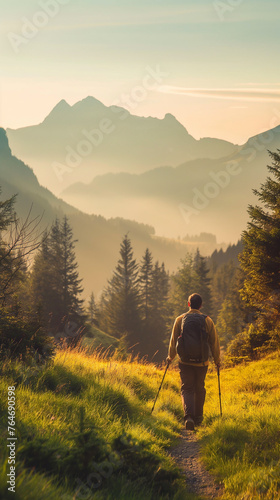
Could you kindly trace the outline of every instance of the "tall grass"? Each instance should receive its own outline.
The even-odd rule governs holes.
[[[110,500],[199,499],[186,491],[184,480],[166,450],[177,440],[182,424],[182,413],[178,371],[169,369],[153,414],[151,410],[164,370],[137,359],[120,360],[117,354],[109,358],[99,352],[87,356],[81,349],[59,351],[53,362],[41,368],[7,360],[0,365],[2,375],[0,379],[0,498],[20,500],[66,500],[79,499]],[[198,433],[202,448],[202,457],[207,467],[225,486],[224,500],[275,500],[280,498],[280,398],[279,379],[280,363],[279,352],[267,359],[221,371],[223,417],[219,418],[219,404],[216,372],[210,370],[207,379],[207,393],[204,422]],[[8,385],[16,385],[17,479],[16,493],[7,494],[7,389]]]
[[[225,492],[224,499],[256,500],[260,499],[275,500],[280,498],[280,388],[279,384],[280,376],[280,361],[279,352],[262,360],[230,369],[222,370],[221,375],[221,381],[223,404],[223,418],[217,417],[218,411],[218,400],[217,377],[214,373],[208,375],[207,382],[207,398],[205,408],[205,422],[198,435],[202,440],[202,448],[203,458],[208,467],[225,484]]]
[[[116,356],[108,359],[99,353],[89,356],[77,348],[75,352],[68,350],[58,352],[53,363],[41,368],[35,366],[27,367],[20,363],[7,361],[2,367],[2,376],[0,380],[0,420],[2,457],[0,483],[0,499],[13,498],[17,500],[48,499],[127,499],[143,500],[156,499],[192,499],[197,497],[187,493],[182,476],[166,452],[167,448],[177,439],[181,425],[177,418],[182,416],[181,404],[178,388],[178,374],[172,370],[167,374],[165,386],[161,393],[153,414],[151,409],[163,372],[154,366],[133,360],[119,361]],[[7,385],[16,385],[17,457],[17,481],[16,494],[8,495],[6,482],[7,450]]]

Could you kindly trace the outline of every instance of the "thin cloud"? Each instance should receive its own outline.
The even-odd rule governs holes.
[[[280,87],[280,82],[273,82],[275,83],[267,82],[261,82],[263,83],[257,82],[248,82],[246,83],[239,83],[238,85],[239,89],[241,87],[252,87],[250,88],[259,87],[265,87],[263,86],[270,87]]]
[[[141,27],[157,25],[162,25],[171,24],[169,25],[185,24],[218,23],[217,19],[209,19],[209,13],[211,10],[208,5],[203,7],[194,5],[195,6],[172,9],[161,9],[159,13],[158,7],[152,10],[150,8],[147,14],[141,8],[132,12],[130,11],[120,13],[120,9],[115,10],[111,10],[111,18],[108,19],[108,15],[104,16],[100,15],[100,11],[95,12],[95,19],[88,21],[88,13],[87,11],[83,21],[79,23],[74,23],[54,25],[50,25],[45,28],[46,31],[76,31],[88,29],[101,28],[128,27]],[[83,17],[81,13],[80,18]]]
[[[267,89],[251,88],[252,89],[244,88],[219,88],[215,89],[203,88],[185,88],[166,85],[164,86],[160,86],[157,90],[162,93],[182,95],[196,97],[217,99],[230,100],[243,101],[248,102],[252,101],[257,102],[280,102],[280,90],[265,88]]]

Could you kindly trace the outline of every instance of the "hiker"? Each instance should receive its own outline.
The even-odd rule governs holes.
[[[209,362],[208,359],[210,347],[217,368],[220,368],[220,346],[219,341],[213,321],[210,317],[201,313],[202,299],[199,294],[195,293],[189,296],[188,301],[189,311],[176,318],[174,323],[169,345],[168,356],[166,360],[168,364],[175,358],[177,353],[179,357],[179,366],[181,381],[181,389],[185,426],[189,430],[194,430],[194,426],[202,424],[203,416],[203,409],[206,392],[204,384]]]

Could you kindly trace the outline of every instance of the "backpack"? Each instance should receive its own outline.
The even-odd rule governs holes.
[[[209,352],[208,335],[206,331],[206,319],[207,315],[196,313],[185,314],[182,319],[181,334],[178,338],[176,348],[178,354],[182,362],[187,363],[203,363],[209,359]]]

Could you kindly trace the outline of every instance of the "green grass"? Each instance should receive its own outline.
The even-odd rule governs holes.
[[[199,433],[202,443],[202,450],[203,458],[208,468],[225,484],[225,492],[224,499],[249,500],[275,500],[280,498],[280,389],[279,385],[280,363],[279,352],[265,359],[249,364],[221,371],[221,383],[223,407],[223,416],[221,420],[217,415],[219,408],[217,382],[217,375],[213,373],[208,375],[207,382],[207,399],[205,407],[205,422]]]
[[[194,499],[198,497],[187,493],[180,473],[166,451],[176,440],[181,426],[177,416],[182,416],[181,403],[178,388],[178,374],[171,371],[167,374],[166,383],[153,414],[149,414],[162,376],[162,371],[154,366],[130,361],[119,361],[115,358],[105,359],[97,355],[87,356],[82,352],[64,351],[57,354],[53,364],[40,369],[35,367],[25,367],[20,363],[6,362],[2,368],[3,375],[0,380],[0,410],[1,448],[4,452],[1,460],[0,499],[31,500],[40,494],[40,499],[122,499],[136,500],[169,499]],[[16,384],[17,458],[17,483],[16,494],[7,494],[6,474],[7,458],[7,386]]]
[[[44,367],[26,366],[18,362],[1,362],[0,395],[0,498],[20,500],[56,500],[92,499],[97,500],[152,500],[156,499],[199,500],[196,496],[187,492],[181,475],[166,450],[177,441],[182,424],[182,413],[178,372],[172,369],[168,370],[164,385],[152,416],[150,411],[164,371],[154,366],[131,360],[121,361],[115,356],[107,359],[96,353],[90,355],[77,351],[59,351],[53,363]],[[275,500],[280,498],[280,398],[279,382],[280,360],[278,353],[263,360],[221,371],[223,417],[219,418],[219,404],[216,372],[209,371],[207,378],[207,393],[204,424],[198,432],[203,460],[207,467],[225,486],[224,500]],[[15,494],[7,495],[7,389],[8,385],[16,385],[17,485]]]

